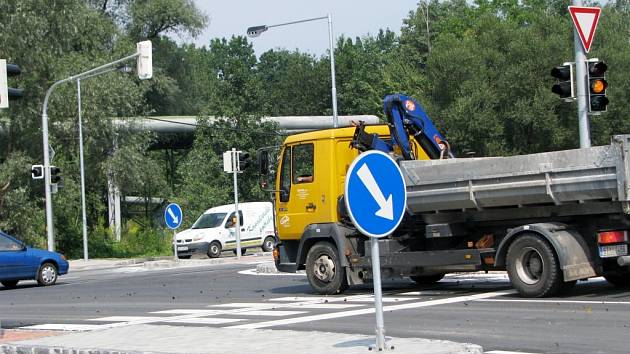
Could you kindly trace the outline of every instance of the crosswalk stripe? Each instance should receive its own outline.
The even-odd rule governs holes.
[[[39,330],[62,331],[90,331],[104,328],[104,325],[80,324],[39,324],[41,325],[24,326],[19,328],[22,329]]]

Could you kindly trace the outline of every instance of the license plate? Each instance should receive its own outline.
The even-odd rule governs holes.
[[[186,246],[178,246],[177,249],[179,251],[187,251],[188,249],[188,247]]]
[[[621,256],[627,255],[628,251],[627,246],[627,244],[619,244],[617,245],[613,245],[599,246],[599,254],[601,258],[605,258]]]

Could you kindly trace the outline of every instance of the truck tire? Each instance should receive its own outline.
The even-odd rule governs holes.
[[[419,285],[426,285],[435,283],[441,280],[445,275],[444,273],[437,273],[439,274],[427,275],[422,275],[410,276],[410,279]]]
[[[209,258],[216,258],[220,257],[222,249],[221,244],[217,241],[212,241],[208,247],[208,252],[207,254]]]
[[[605,274],[604,277],[608,282],[617,287],[622,288],[630,287],[630,272],[616,271],[617,272],[613,272]]]
[[[519,293],[522,297],[545,297],[554,295],[563,290],[571,288],[576,282],[564,283],[562,274],[557,257],[553,248],[548,242],[538,235],[529,233],[518,237],[509,247],[507,255],[507,271],[511,282],[513,286]]]
[[[319,294],[324,295],[329,295],[338,294],[344,292],[348,287],[345,268],[341,264],[338,253],[337,248],[329,242],[324,241],[317,243],[311,247],[307,255],[306,264],[306,272],[309,283],[314,290]]]

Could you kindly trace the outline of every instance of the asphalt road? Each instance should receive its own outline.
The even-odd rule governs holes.
[[[255,269],[255,263],[245,264],[220,264],[189,268],[157,269],[149,270],[140,266],[73,272],[61,278],[56,286],[44,288],[36,287],[34,282],[23,282],[15,289],[0,288],[0,325],[4,328],[29,328],[75,330],[85,330],[141,323],[166,323],[170,325],[311,330],[345,333],[374,334],[374,317],[370,286],[355,287],[340,296],[320,297],[313,294],[304,275],[259,275],[247,270]],[[418,287],[407,281],[385,281],[383,285],[386,334],[397,337],[420,337],[481,344],[487,352],[510,351],[536,353],[630,353],[630,291],[619,291],[600,279],[579,283],[569,295],[559,298],[537,299],[523,299],[516,296],[503,274],[450,275],[439,283],[429,287]]]

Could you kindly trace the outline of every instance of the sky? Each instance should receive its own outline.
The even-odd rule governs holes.
[[[275,0],[219,0],[194,0],[195,5],[209,17],[209,25],[196,39],[182,38],[184,42],[193,42],[198,46],[207,46],[212,38],[229,38],[233,35],[245,35],[248,27],[259,25],[271,25],[318,17],[325,17],[328,13],[332,13],[333,33],[335,39],[342,35],[352,38],[378,34],[379,29],[389,29],[399,34],[403,19],[408,17],[409,12],[416,9],[418,0]],[[326,19],[315,21],[272,28],[258,37],[249,39],[257,55],[261,54],[270,49],[281,48],[309,53],[319,56],[326,55],[329,47],[328,24]]]

